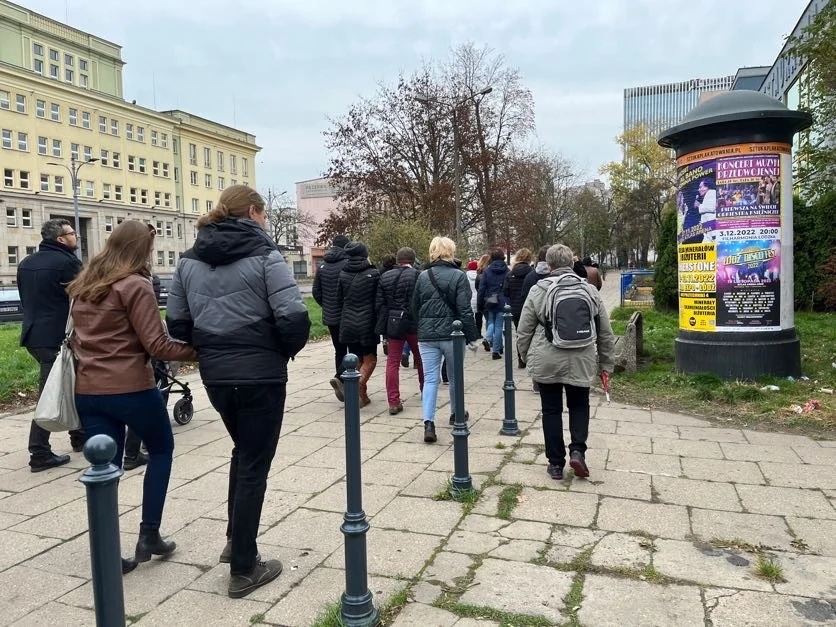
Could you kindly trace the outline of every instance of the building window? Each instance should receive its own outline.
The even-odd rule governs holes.
[[[84,59],[79,59],[79,70],[83,72],[87,72],[88,70],[88,61]]]
[[[138,160],[138,168],[139,172],[145,174],[146,172],[146,159],[141,157]]]
[[[212,176],[209,174],[205,174],[205,186],[207,189],[211,189],[212,185]]]
[[[180,172],[179,168],[176,165],[174,168],[174,178],[175,182],[180,182]]]
[[[32,246],[27,246],[26,249],[26,256],[29,256],[35,253],[36,251],[36,247]]]
[[[74,160],[78,160],[79,158],[79,151],[80,149],[79,144],[75,143],[71,143],[71,159]]]
[[[10,110],[10,93],[4,90],[0,90],[0,109],[6,110]]]
[[[120,153],[116,152],[115,151],[112,155],[112,164],[114,168],[119,168],[121,167],[120,162]]]
[[[229,184],[233,186],[238,184],[237,179],[231,179]]]
[[[194,171],[190,171],[190,181],[192,185],[197,186],[198,184],[198,175],[197,171],[192,170]]]
[[[161,266],[164,265],[165,261],[165,255],[164,251],[157,251],[157,265]]]
[[[160,171],[159,164],[160,166],[159,161],[153,161],[152,164],[152,172],[154,176],[159,176]]]
[[[79,86],[83,88],[88,88],[89,84],[89,80],[87,75],[85,74],[79,74]]]
[[[85,195],[89,198],[94,197],[95,193],[94,181],[85,181]]]
[[[137,188],[131,187],[130,190],[130,202],[132,203],[136,203],[138,197],[137,192]]]
[[[114,227],[113,222],[113,217],[111,216],[105,216],[105,231],[108,232],[112,232]]]
[[[244,177],[248,176],[248,159],[246,158],[242,158],[241,163],[242,161],[242,174]]]
[[[144,127],[138,125],[137,130],[137,141],[142,142],[144,142]]]
[[[196,214],[199,210],[199,202],[197,198],[193,198],[191,203],[192,205],[192,211]]]
[[[29,189],[29,171],[20,171],[19,177],[20,189]]]
[[[131,140],[133,140],[134,136],[133,124],[129,123],[126,123],[125,127],[125,131],[126,139]]]
[[[84,146],[84,151],[83,149],[84,157],[84,161],[88,161],[92,160],[92,147],[90,146]]]
[[[129,171],[135,171],[135,157],[130,155],[129,154],[127,162],[128,166],[127,166]]]
[[[22,132],[18,132],[18,150],[23,151],[28,151],[28,137],[27,133]]]
[[[106,183],[104,184],[103,185],[103,198],[107,200],[111,200],[111,185],[112,184]]]
[[[233,174],[237,174],[237,157],[234,155],[230,155],[229,158],[230,168],[230,172]]]
[[[9,227],[17,227],[17,209],[14,207],[6,207],[6,225]]]
[[[115,185],[114,188],[114,199],[117,201],[121,201],[123,197],[122,189],[123,191],[123,189],[121,185]]]
[[[166,222],[165,228],[165,232],[166,236],[167,237],[171,238],[173,235],[172,230],[173,232],[173,223],[171,222]]]
[[[64,193],[64,177],[60,175],[56,175],[54,178],[54,185],[56,193]]]
[[[18,94],[16,97],[16,109],[18,113],[26,114],[26,99],[25,95]]]
[[[38,138],[38,154],[43,155],[47,155],[47,145],[48,141],[46,137],[40,136]]]
[[[21,209],[21,224],[23,228],[32,228],[33,224],[32,217],[32,211],[29,209]]]
[[[59,61],[59,55],[58,51],[54,49],[50,49],[49,52],[49,57],[51,61]]]
[[[9,188],[14,186],[14,170],[10,169],[4,169],[4,186]]]
[[[165,193],[164,194],[164,206],[167,207],[171,207],[171,194],[167,192]]]
[[[60,105],[56,103],[51,103],[50,111],[51,111],[50,119],[53,121],[60,122]]]
[[[148,203],[148,190],[146,189],[141,189],[140,192],[140,203],[144,205]]]
[[[178,240],[183,238],[183,226],[182,224],[178,222],[176,226],[177,236]]]
[[[204,157],[204,167],[209,168],[211,168],[211,149],[207,147],[204,147],[203,151]]]
[[[99,123],[99,130],[102,134],[107,132],[107,118],[104,116],[99,116],[98,121],[99,119],[98,125]]]
[[[38,43],[33,43],[33,55],[37,56],[42,57],[44,53],[43,45]]]
[[[166,178],[170,177],[169,176],[169,164],[167,163],[163,163],[162,166],[162,176]]]
[[[162,194],[161,192],[157,191],[154,192],[155,206],[161,206]]]
[[[85,129],[90,129],[91,127],[91,116],[90,112],[82,112],[82,127]]]
[[[18,265],[18,250],[19,250],[17,246],[8,246],[8,265]]]
[[[151,130],[150,135],[150,141],[152,146],[157,146],[158,144],[158,136],[157,131],[153,130]]]
[[[60,68],[57,64],[50,64],[50,77],[53,79],[58,80]]]
[[[220,171],[224,171],[224,153],[218,150],[217,155],[217,170]]]
[[[213,202],[212,200],[208,200],[205,202],[206,210],[207,212],[211,212],[213,209]]]
[[[65,54],[65,58],[64,61],[65,65],[72,67],[74,66],[74,60],[73,56],[69,54]]]
[[[218,190],[222,192],[225,188],[225,181],[224,177],[219,176],[218,179]]]
[[[100,153],[100,161],[101,165],[106,166],[108,166],[109,160],[109,151],[101,148]]]
[[[118,120],[114,119],[111,119],[111,135],[116,136],[120,135],[119,134],[119,125]]]
[[[189,144],[189,159],[191,165],[197,165],[197,148],[195,144]]]
[[[162,237],[164,236],[163,227],[163,223],[161,220],[157,220],[155,224],[155,228],[158,236]]]
[[[167,149],[168,145],[168,136],[166,133],[162,133],[161,136],[161,147]],[[177,153],[176,146],[174,152]]]
[[[40,59],[34,59],[33,62],[33,71],[38,74],[43,76],[43,66],[44,68],[43,61]]]
[[[36,100],[36,116],[40,118],[45,118],[45,106],[46,104],[44,100]]]
[[[41,174],[40,177],[40,191],[48,192],[50,187],[49,184],[49,175]]]
[[[176,261],[176,255],[175,251],[168,251],[168,265],[170,266],[174,266]]]
[[[175,207],[178,212],[182,209],[182,204],[180,195],[176,195],[175,198]]]
[[[60,158],[62,155],[62,144],[61,140],[57,139],[53,139],[52,144],[52,153],[54,157]]]
[[[68,113],[69,124],[75,126],[77,125],[78,121],[78,113],[77,109],[73,108],[69,108]]]
[[[8,149],[12,149],[12,131],[8,129],[2,129],[2,147]]]
[[[74,71],[71,69],[65,69],[65,81],[69,83],[73,83],[74,81]]]

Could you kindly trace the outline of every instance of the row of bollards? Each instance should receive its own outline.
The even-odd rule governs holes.
[[[111,462],[116,454],[116,443],[108,435],[98,435],[90,438],[84,448],[84,455],[92,465],[81,474],[80,481],[86,486],[95,616],[97,627],[121,627],[125,625],[124,596],[122,581],[118,507],[118,482],[124,471]],[[348,627],[370,627],[378,623],[379,613],[368,585],[367,547],[366,535],[370,527],[362,505],[362,479],[358,356],[349,353],[343,360],[344,371],[346,471],[346,509],[341,529],[345,539],[345,590],[341,597],[341,621]],[[470,432],[466,416],[464,392],[464,354],[466,341],[460,320],[453,323],[453,374],[455,385],[453,438],[454,442],[454,472],[449,493],[456,500],[473,491],[473,482],[469,472],[468,439]],[[512,317],[510,306],[506,305],[503,313],[505,352],[505,414],[500,434],[516,437],[520,432],[515,413],[515,385],[513,376]]]

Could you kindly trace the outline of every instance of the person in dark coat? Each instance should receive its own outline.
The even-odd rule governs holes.
[[[531,264],[532,260],[532,255],[530,250],[526,248],[522,248],[515,254],[513,267],[506,277],[504,284],[504,294],[510,305],[513,318],[514,328],[518,327],[520,315],[525,298],[523,295],[523,287],[525,279],[534,269]],[[526,366],[518,356],[518,367],[523,368]]]
[[[413,294],[419,273],[413,266],[415,259],[415,251],[411,248],[405,247],[398,250],[396,259],[398,266],[382,274],[378,285],[375,308],[378,313],[378,331],[388,341],[389,347],[386,364],[386,389],[390,415],[395,415],[403,410],[399,386],[399,375],[403,346],[408,345],[413,353],[419,379],[419,388],[423,390],[424,378],[422,362],[418,348],[417,333],[417,322],[414,318],[411,306]],[[387,335],[389,315],[389,311],[403,311],[403,332],[396,337]]]
[[[591,257],[587,256],[582,260],[587,276],[587,282],[596,287],[599,291],[603,288],[603,283],[600,271],[596,264],[593,263]]]
[[[330,383],[338,400],[342,402],[344,398],[342,381],[340,377],[343,371],[342,362],[349,348],[339,340],[340,333],[339,329],[340,311],[337,301],[337,286],[339,282],[339,276],[348,259],[344,249],[350,240],[346,235],[337,235],[332,242],[332,246],[326,253],[317,271],[312,290],[312,296],[322,309],[322,324],[328,328],[334,349],[335,367],[335,374]]]
[[[381,338],[376,330],[378,313],[375,309],[375,304],[380,273],[368,260],[368,249],[364,243],[357,241],[346,244],[345,250],[348,260],[340,273],[337,288],[337,305],[340,312],[340,343],[347,345],[349,351],[360,357],[360,404],[363,408],[370,403],[367,391],[367,384],[376,366],[377,360],[377,346]]]
[[[523,305],[531,289],[538,281],[549,276],[550,270],[545,260],[549,245],[543,245],[538,251],[537,262],[534,267],[534,271],[527,274],[523,282],[521,294],[521,298]]]
[[[81,271],[82,265],[75,253],[79,245],[78,237],[71,223],[64,219],[53,219],[45,221],[41,230],[42,241],[39,250],[21,261],[17,273],[17,283],[24,315],[20,343],[39,364],[39,396],[43,389],[64,338],[70,305],[66,287]],[[69,463],[70,455],[54,455],[49,442],[50,432],[37,425],[33,419],[29,436],[30,470],[36,472]],[[73,451],[80,452],[86,439],[82,430],[69,431],[70,441]]]
[[[486,350],[492,351],[492,358],[496,360],[500,359],[503,351],[502,320],[501,316],[506,301],[503,291],[504,282],[509,270],[505,260],[505,253],[500,249],[494,249],[491,253],[491,262],[485,270],[480,280],[478,301],[483,302],[487,322],[485,337],[483,344]]]

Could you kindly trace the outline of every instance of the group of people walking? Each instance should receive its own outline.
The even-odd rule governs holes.
[[[41,390],[61,345],[68,316],[75,325],[69,342],[77,362],[75,400],[83,429],[69,433],[73,450],[80,450],[86,437],[106,433],[118,443],[114,464],[125,464],[126,430],[148,449],[139,535],[133,556],[123,560],[123,574],[155,555],[167,556],[177,549],[174,542],[163,539],[161,525],[172,465],[174,441],[165,401],[156,383],[152,361],[197,361],[208,397],[232,440],[228,487],[228,524],[219,562],[230,564],[229,597],[241,598],[282,573],[281,561],[261,557],[256,541],[267,481],[282,429],[289,361],[304,348],[309,336],[310,318],[294,278],[278,249],[265,232],[266,206],[259,194],[245,185],[227,187],[213,210],[200,218],[194,246],[181,257],[168,294],[166,324],[160,317],[149,268],[157,232],[150,224],[126,219],[115,228],[102,250],[84,268],[76,256],[78,236],[65,219],[45,222],[39,251],[20,263],[18,280],[25,312],[21,342],[41,365]],[[388,346],[385,378],[389,414],[403,412],[399,368],[413,355],[420,388],[425,443],[436,442],[435,414],[440,386],[448,381],[451,408],[460,382],[453,367],[453,324],[459,320],[469,349],[476,351],[479,339],[496,360],[504,354],[501,312],[509,302],[517,332],[518,359],[540,388],[549,475],[561,479],[565,460],[561,418],[564,388],[570,415],[570,462],[577,476],[588,476],[584,458],[589,417],[589,388],[595,375],[612,370],[612,334],[606,311],[588,274],[583,279],[570,250],[562,245],[541,248],[535,267],[529,250],[519,250],[510,270],[498,248],[463,267],[451,238],[434,237],[422,268],[412,247],[400,248],[383,272],[370,263],[366,245],[337,235],[317,272],[313,290],[334,347],[334,376],[329,380],[338,399],[343,401],[343,359],[349,351],[360,357],[360,405],[369,406],[368,382],[377,365],[377,349],[383,338]],[[33,473],[67,463],[70,456],[52,453],[48,433],[33,422],[30,437],[30,466]]]

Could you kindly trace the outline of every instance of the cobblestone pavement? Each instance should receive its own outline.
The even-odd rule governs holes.
[[[502,365],[482,352],[466,356],[467,404],[471,416],[470,469],[482,495],[472,507],[432,498],[443,491],[454,467],[443,387],[437,445],[422,443],[417,378],[411,369],[404,374],[404,414],[388,416],[382,371],[369,383],[373,403],[361,412],[364,504],[372,526],[367,539],[370,587],[378,604],[410,598],[391,623],[398,626],[533,624],[629,625],[836,625],[836,443],[800,436],[722,428],[688,416],[594,402],[588,458],[592,477],[555,482],[545,474],[538,401],[522,371],[515,370],[520,437],[498,436],[502,418]],[[292,365],[286,417],[262,515],[261,553],[284,561],[286,571],[275,581],[240,601],[226,598],[228,568],[216,562],[224,543],[229,439],[197,381],[197,411],[190,425],[174,427],[177,450],[162,530],[179,544],[172,558],[143,564],[123,580],[130,623],[142,625],[310,625],[329,603],[337,601],[344,586],[341,520],[345,506],[343,412],[327,384],[332,365],[329,343],[310,345]],[[75,453],[69,466],[36,474],[29,473],[25,448],[29,414],[2,417],[0,428],[0,625],[94,625],[84,491],[77,478],[86,461]],[[138,530],[143,469],[128,472],[119,487],[123,548],[131,550]],[[774,563],[779,567],[775,582],[760,576]],[[66,435],[53,435],[55,450],[66,450]]]

